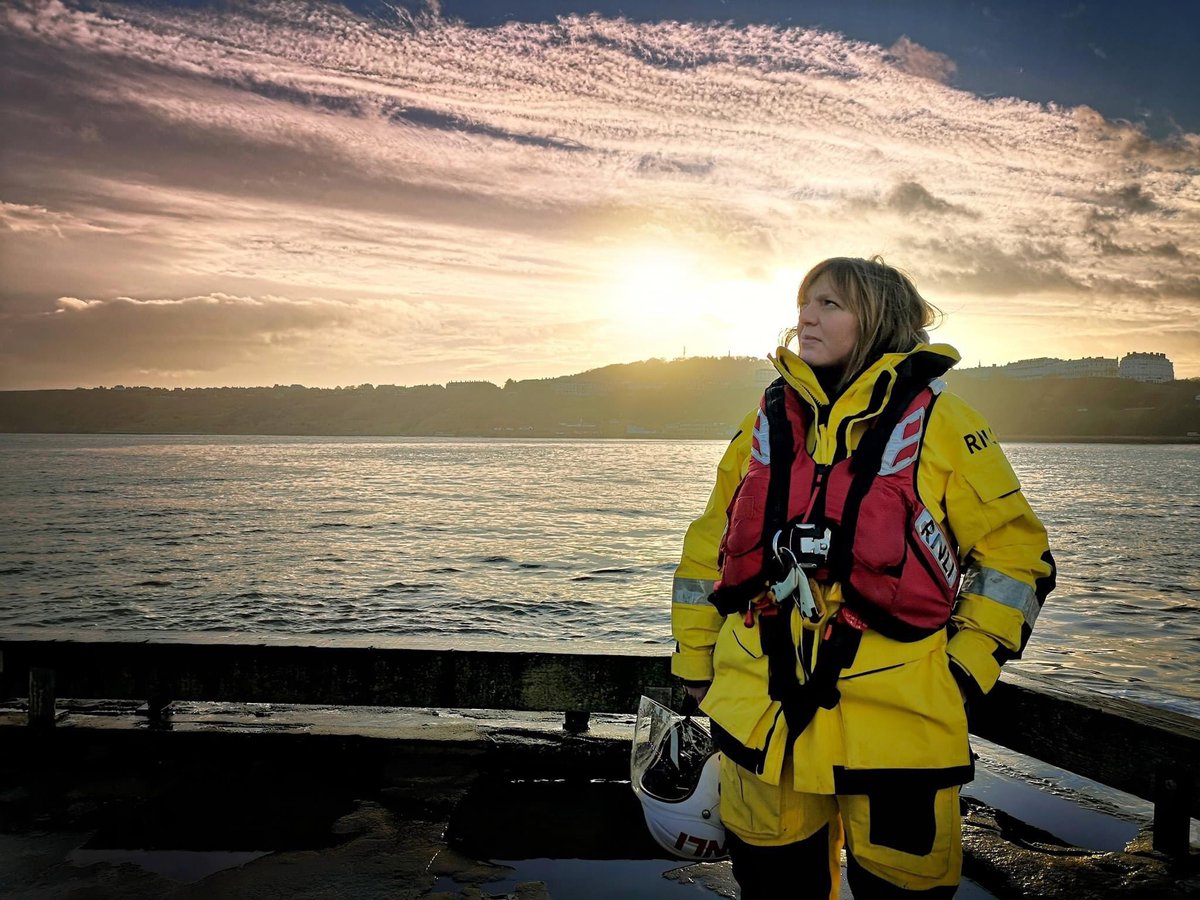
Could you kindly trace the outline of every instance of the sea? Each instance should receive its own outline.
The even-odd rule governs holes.
[[[0,434],[0,632],[47,630],[436,638],[482,647],[492,642],[627,648],[671,647],[668,598],[685,528],[704,509],[724,442],[710,441]],[[1016,443],[1004,447],[1032,505],[1046,525],[1059,568],[1058,583],[1015,670],[1051,675],[1069,687],[1118,696],[1200,717],[1200,446]]]

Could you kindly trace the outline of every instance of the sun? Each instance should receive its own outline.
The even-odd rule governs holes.
[[[626,318],[634,321],[659,320],[671,320],[696,314],[702,286],[698,273],[700,261],[683,251],[671,249],[645,249],[631,252],[620,266],[617,286],[618,298]]]
[[[761,356],[774,349],[781,330],[794,322],[795,313],[794,295],[800,272],[781,270],[751,275],[746,265],[677,247],[643,246],[626,250],[611,263],[606,310],[624,336],[625,350],[633,355],[673,357],[683,352],[687,355],[722,356],[728,354]]]

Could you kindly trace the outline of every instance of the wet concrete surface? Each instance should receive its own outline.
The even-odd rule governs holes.
[[[131,704],[74,704],[53,730],[32,731],[19,707],[0,712],[0,896],[20,898],[406,898],[569,897],[552,891],[552,877],[519,878],[531,865],[498,866],[495,860],[584,858],[607,866],[614,884],[619,865],[653,865],[656,854],[626,783],[630,717],[594,716],[588,734],[567,734],[558,715],[430,710],[356,709],[229,704],[175,704],[169,731],[152,729]],[[1180,898],[1200,896],[1196,857],[1175,864],[1150,850],[1146,833],[1122,851],[1098,852],[1079,849],[977,801],[967,800],[964,820],[965,874],[995,898]],[[660,860],[662,869],[642,897],[736,896],[727,862],[685,866]]]

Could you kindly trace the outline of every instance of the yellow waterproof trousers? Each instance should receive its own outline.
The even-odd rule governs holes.
[[[793,847],[825,830],[827,872],[812,872],[815,882],[829,885],[829,900],[837,900],[840,884],[840,851],[844,842],[848,855],[850,884],[857,900],[868,900],[873,896],[900,897],[909,892],[929,892],[914,896],[952,896],[961,876],[961,825],[958,785],[939,789],[882,784],[869,794],[826,795],[795,792],[791,760],[787,759],[779,786],[767,784],[751,772],[722,757],[721,772],[721,817],[727,829],[751,849]],[[741,864],[735,851],[735,874],[744,881],[748,868],[771,858],[771,853],[742,854],[750,862]],[[796,884],[795,897],[807,897],[804,872],[788,871],[782,884]],[[747,900],[755,894],[743,882],[743,897]],[[789,895],[786,890],[776,895],[782,900]]]

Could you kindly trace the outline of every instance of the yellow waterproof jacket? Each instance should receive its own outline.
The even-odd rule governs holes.
[[[795,743],[795,788],[814,793],[836,793],[849,773],[897,770],[959,771],[971,765],[959,683],[970,693],[987,693],[998,678],[1001,663],[1021,652],[1053,574],[1044,528],[1026,502],[1016,476],[985,420],[957,396],[944,391],[932,408],[918,464],[917,487],[922,502],[954,538],[962,561],[963,581],[950,628],[915,642],[896,642],[872,630],[865,633],[854,662],[839,678],[840,702],[833,710],[821,709]],[[702,709],[742,746],[765,753],[761,778],[776,784],[789,741],[779,703],[768,698],[768,665],[756,627],[747,627],[740,614],[724,617],[706,600],[719,574],[717,556],[730,502],[748,467],[755,410],[746,417],[718,466],[716,483],[703,514],[689,526],[675,577],[672,602],[673,674],[690,682],[713,682]],[[951,366],[959,357],[950,346],[922,344],[908,354],[885,354],[831,403],[808,365],[785,347],[777,350],[776,369],[814,411],[807,449],[819,465],[833,462],[841,440],[851,454],[887,398],[871,400],[879,378],[916,351],[941,354]],[[831,616],[841,602],[840,586],[810,583]],[[820,627],[804,636],[809,654],[820,654]],[[793,638],[799,643],[804,632],[798,612],[793,611]]]

